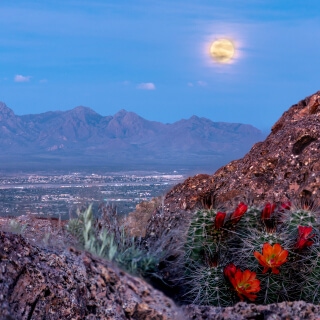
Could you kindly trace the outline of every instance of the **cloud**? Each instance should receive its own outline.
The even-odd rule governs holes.
[[[29,82],[31,78],[31,76],[15,75],[14,80],[16,82]]]
[[[156,89],[155,84],[151,82],[146,82],[148,83],[141,83],[137,85],[137,89],[148,90],[154,90]]]
[[[42,79],[38,82],[41,83],[47,83],[49,81],[46,79]]]
[[[197,83],[198,85],[203,87],[208,85],[207,84],[205,81],[198,80],[200,81],[197,81]]]
[[[195,83],[189,82],[186,84],[190,87],[194,87],[196,85],[202,87],[203,87],[207,86],[207,82],[200,80]]]

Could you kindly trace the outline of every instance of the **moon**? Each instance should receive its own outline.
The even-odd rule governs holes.
[[[211,57],[219,63],[227,63],[233,58],[235,53],[235,49],[234,45],[231,40],[225,39],[218,39],[213,42],[210,47],[210,53]]]

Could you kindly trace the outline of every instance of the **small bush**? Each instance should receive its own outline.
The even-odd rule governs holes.
[[[146,277],[155,271],[158,263],[156,257],[150,253],[143,250],[139,239],[127,235],[123,226],[120,223],[115,208],[108,206],[104,206],[100,207],[100,214],[99,218],[95,218],[92,211],[92,206],[89,206],[86,210],[77,212],[78,218],[70,220],[67,226],[67,230],[76,238],[81,246],[86,250],[96,255],[117,263],[120,267],[133,274],[144,276]]]

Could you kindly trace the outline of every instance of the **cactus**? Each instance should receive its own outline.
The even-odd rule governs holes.
[[[225,235],[225,231],[221,229],[217,231],[214,227],[215,221],[218,211],[214,210],[199,210],[195,215],[192,221],[188,231],[187,241],[185,246],[186,248],[186,259],[191,262],[192,261],[198,261],[202,259],[211,259],[220,254],[221,250],[222,252],[225,247],[224,242]]]
[[[186,296],[195,303],[223,306],[231,305],[238,300],[249,300],[264,304],[292,300],[304,299],[314,303],[320,303],[320,239],[319,224],[316,213],[306,207],[292,209],[290,203],[285,203],[278,206],[274,204],[268,203],[262,208],[252,206],[248,208],[241,202],[234,212],[228,214],[212,210],[198,210],[192,219],[186,236],[184,262],[185,276],[183,285],[187,287]]]
[[[284,222],[289,230],[286,232],[294,232],[297,230],[298,226],[311,226],[315,228],[319,228],[319,222],[317,221],[316,214],[313,212],[308,210],[302,209],[298,209],[293,211],[287,213],[287,214],[284,219]]]
[[[299,271],[299,275],[301,276],[300,284],[301,290],[300,299],[316,304],[320,304],[320,233],[318,229],[312,228],[312,232],[309,233],[305,239],[307,241],[297,241],[301,248],[296,253],[298,264],[297,268],[300,267]]]
[[[212,266],[212,267],[200,264],[194,264],[191,266],[189,266],[189,276],[185,277],[184,281],[184,285],[188,288],[187,297],[187,301],[197,304],[205,305],[226,306],[232,305],[236,300],[234,294],[230,290],[229,285],[226,283],[223,272],[223,268],[220,266]]]

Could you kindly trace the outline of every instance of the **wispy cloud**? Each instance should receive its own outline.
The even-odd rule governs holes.
[[[155,84],[151,82],[146,82],[148,83],[141,83],[137,85],[137,89],[146,90],[154,90],[156,89]]]
[[[42,79],[38,82],[41,83],[47,83],[49,81],[46,79]]]
[[[187,86],[191,87],[198,86],[203,87],[207,86],[207,82],[200,80],[196,82],[195,83],[189,82],[188,81]]]
[[[16,82],[29,82],[31,78],[31,76],[15,75],[14,80]]]

